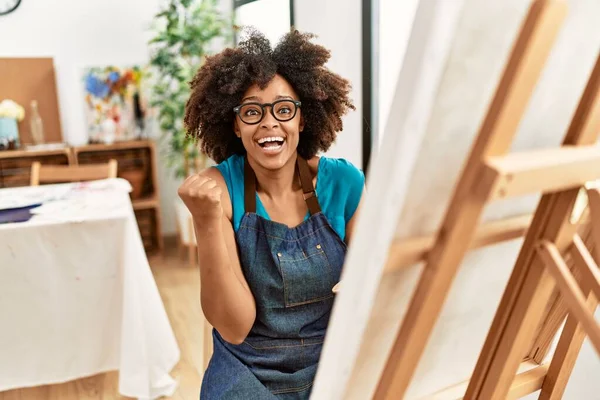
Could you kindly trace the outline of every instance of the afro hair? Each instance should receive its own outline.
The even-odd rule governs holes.
[[[255,30],[250,30],[248,36],[235,48],[229,48],[206,59],[191,82],[191,94],[186,105],[184,121],[187,133],[201,143],[201,150],[219,164],[233,154],[245,154],[245,149],[233,130],[234,113],[233,108],[239,104],[248,88],[256,83],[262,90],[278,74],[288,81],[298,95],[302,104],[301,108],[304,119],[304,129],[300,137],[297,151],[304,159],[310,159],[320,151],[327,151],[343,127],[342,116],[350,109],[356,109],[348,96],[351,89],[350,82],[324,67],[331,54],[326,48],[311,42],[314,35],[293,30],[282,38],[273,50],[267,37]]]

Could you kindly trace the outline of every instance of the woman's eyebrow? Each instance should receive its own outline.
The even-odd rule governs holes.
[[[256,96],[250,96],[242,99],[242,102],[244,102],[248,100],[259,101],[260,101],[260,98]],[[279,95],[275,97],[276,100],[285,99],[289,99],[293,100],[293,97],[288,95]]]
[[[256,96],[248,96],[250,97],[246,97],[242,99],[242,103],[243,102],[247,100],[257,100],[255,101],[261,100]]]

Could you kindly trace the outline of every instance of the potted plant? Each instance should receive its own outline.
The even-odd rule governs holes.
[[[151,106],[155,108],[162,133],[162,140],[168,141],[166,158],[169,166],[174,168],[176,177],[184,177],[205,166],[206,156],[198,152],[198,146],[194,139],[187,136],[183,125],[184,109],[190,94],[189,83],[207,55],[218,49],[218,45],[227,45],[233,41],[233,23],[219,11],[216,0],[171,0],[167,8],[156,15],[154,19],[155,35],[151,40],[151,87],[152,97]]]
[[[24,108],[12,100],[7,99],[0,102],[0,150],[15,149],[19,147],[19,134],[17,121],[23,121],[25,114]]]

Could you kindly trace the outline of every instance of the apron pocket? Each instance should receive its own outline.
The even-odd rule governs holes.
[[[286,307],[292,307],[304,305],[329,299],[333,297],[332,288],[335,284],[333,277],[332,270],[322,245],[319,244],[314,247],[315,251],[309,254],[303,251],[289,258],[279,255],[280,266],[284,287],[284,301]]]

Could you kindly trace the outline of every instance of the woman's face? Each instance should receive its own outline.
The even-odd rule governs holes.
[[[235,119],[234,128],[236,135],[240,137],[249,157],[255,162],[264,168],[271,170],[280,169],[295,155],[299,141],[299,136],[304,126],[300,108],[295,106],[293,102],[300,100],[289,83],[281,75],[276,75],[265,88],[261,89],[256,85],[251,86],[244,94],[239,112]],[[252,103],[264,104],[278,102],[273,106],[264,106],[262,110],[260,106]],[[255,124],[248,124],[243,121],[251,122]],[[277,120],[273,115],[274,113],[278,118]]]

